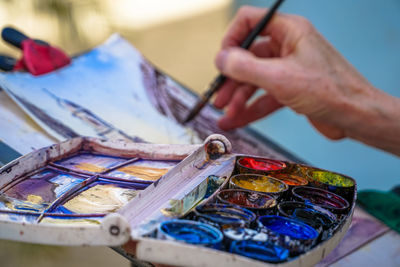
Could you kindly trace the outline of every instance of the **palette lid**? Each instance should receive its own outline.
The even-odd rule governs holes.
[[[31,153],[15,160],[4,166],[0,170],[0,229],[0,238],[35,243],[58,245],[90,246],[97,245],[117,246],[125,243],[130,239],[138,238],[161,220],[168,218],[176,213],[187,211],[204,188],[205,182],[210,174],[229,176],[233,169],[234,163],[230,142],[224,137],[220,135],[212,135],[201,145],[163,145],[139,143],[126,143],[118,141],[105,141],[94,138],[75,138]],[[91,174],[81,171],[76,173],[53,162],[58,162],[69,156],[83,151],[114,157],[137,158],[148,160],[171,160],[180,162],[157,181],[148,186],[145,181],[137,181],[137,185],[146,184],[146,189],[142,190],[131,200],[118,210],[103,217],[92,213],[86,217],[64,214],[59,205],[86,188],[85,186],[93,182],[100,183],[111,179],[103,174]],[[50,199],[51,204],[44,209],[34,211],[27,209],[23,210],[10,208],[7,204],[11,198],[20,195],[19,189],[23,188],[21,181],[36,182],[47,175],[48,167],[50,171],[59,172],[63,175],[73,173],[78,179],[77,185],[67,188],[75,192],[65,197],[60,193],[65,186],[61,181],[57,186],[57,195]],[[127,181],[115,179],[125,187]],[[33,191],[33,184],[26,183],[30,186],[28,192]],[[22,203],[17,199],[13,207]],[[65,223],[66,216],[71,223]],[[34,194],[30,200],[37,198]]]

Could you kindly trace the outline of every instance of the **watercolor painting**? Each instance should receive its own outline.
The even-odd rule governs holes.
[[[248,128],[227,132],[220,130],[216,122],[221,114],[208,104],[194,120],[186,125],[180,123],[197,101],[197,97],[187,88],[152,65],[133,47],[118,35],[113,35],[103,44],[92,50],[73,59],[71,65],[52,73],[37,77],[24,73],[0,73],[0,87],[36,122],[47,132],[59,141],[78,136],[92,136],[108,140],[113,139],[120,139],[130,142],[144,141],[154,143],[178,143],[182,144],[199,143],[209,135],[215,133],[224,134],[234,145],[234,152],[266,156],[270,158],[283,159],[289,157],[295,161],[302,161],[289,154],[263,136]]]

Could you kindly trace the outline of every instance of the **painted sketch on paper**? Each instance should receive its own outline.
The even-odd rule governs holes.
[[[136,50],[126,41],[117,35],[113,35],[107,42],[87,53],[80,56],[73,60],[71,65],[55,72],[38,77],[25,73],[0,73],[0,85],[14,101],[51,135],[60,140],[78,136],[92,136],[107,139],[122,139],[128,141],[144,141],[156,143],[200,143],[202,139],[213,133],[222,133],[233,143],[235,152],[247,153],[283,159],[287,155],[266,139],[247,129],[228,132],[221,131],[215,124],[220,114],[208,105],[197,118],[186,126],[182,126],[179,122],[189,111],[194,106],[197,97],[188,90],[152,65]]]

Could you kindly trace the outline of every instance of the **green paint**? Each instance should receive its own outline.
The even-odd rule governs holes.
[[[311,178],[322,183],[334,186],[346,187],[350,187],[354,186],[354,181],[351,179],[347,177],[334,173],[333,173],[326,171],[313,171],[309,174]]]

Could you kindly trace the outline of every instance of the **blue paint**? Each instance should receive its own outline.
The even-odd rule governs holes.
[[[61,206],[57,206],[51,213],[55,213],[68,214],[73,214],[75,213],[71,211],[63,206],[59,205]]]
[[[255,230],[249,228],[235,227],[229,227],[231,228],[227,228],[223,229],[223,234],[227,241],[239,241],[246,240],[261,241],[266,242],[268,239],[268,235],[265,233]]]
[[[164,238],[169,239],[180,241],[191,244],[208,246],[215,247],[219,247],[223,237],[222,233],[216,228],[206,224],[198,222],[187,220],[174,220],[172,221],[167,221],[160,224],[159,229],[159,235],[165,235]]]
[[[265,227],[269,230],[279,235],[285,235],[295,239],[304,240],[314,239],[318,237],[319,233],[314,229],[310,226],[302,222],[296,220],[274,215],[266,215],[268,216],[263,216],[259,218],[259,222]]]
[[[285,202],[281,202],[278,206],[279,215],[299,220],[311,226],[315,229],[322,229],[326,230],[332,227],[337,221],[337,217],[331,212],[327,210],[316,205],[294,201],[289,201]]]
[[[261,242],[253,241],[247,240],[249,241],[234,241],[231,245],[230,252],[251,258],[262,261],[271,262],[275,263],[285,261],[289,255],[289,251],[285,248],[266,242]]]

